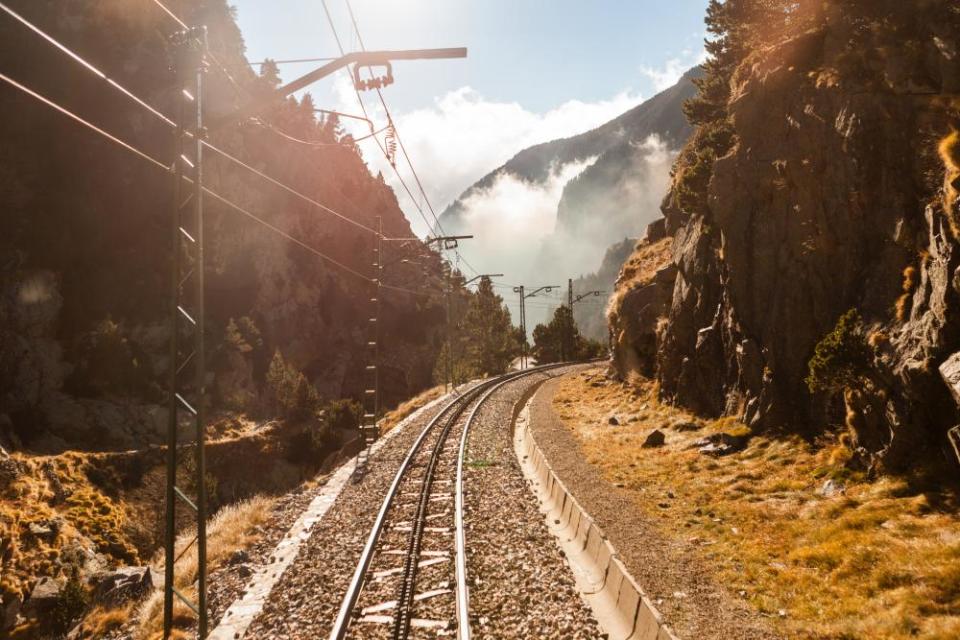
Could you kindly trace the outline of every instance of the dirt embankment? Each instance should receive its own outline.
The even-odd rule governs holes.
[[[38,585],[47,578],[54,582],[60,596],[74,583],[79,584],[72,610],[56,592],[49,598],[51,607],[65,606],[61,627],[83,610],[91,595],[84,592],[89,580],[113,568],[150,564],[163,542],[165,491],[165,447],[152,447],[145,450],[107,453],[68,452],[50,457],[18,453],[3,458],[0,511],[0,557],[2,564],[0,635],[8,631],[15,637],[32,637],[48,623],[38,606]],[[271,423],[260,425],[233,417],[213,424],[206,452],[207,466],[206,484],[211,515],[223,507],[262,495],[278,495],[289,491],[351,451],[352,443],[337,451],[316,451],[308,456],[301,449],[303,428]],[[178,485],[189,495],[195,494],[194,458],[190,447],[181,451]],[[194,523],[191,513],[183,507],[178,510],[177,530],[188,530]],[[350,440],[346,433],[340,442]]]
[[[794,640],[906,638],[945,639],[960,636],[960,525],[958,487],[918,475],[871,480],[846,468],[847,448],[832,435],[810,442],[795,435],[767,432],[755,435],[732,419],[706,421],[659,402],[655,383],[638,378],[636,387],[612,382],[598,369],[562,379],[543,409],[555,417],[554,433],[537,433],[538,440],[569,487],[600,522],[636,576],[681,637],[784,637]]]

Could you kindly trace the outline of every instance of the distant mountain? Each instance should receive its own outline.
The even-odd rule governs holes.
[[[543,183],[550,177],[552,169],[566,164],[596,158],[596,162],[584,172],[578,190],[582,193],[593,181],[607,185],[615,183],[619,172],[629,169],[629,153],[638,144],[642,144],[652,135],[657,136],[669,149],[680,149],[693,131],[681,110],[683,102],[695,94],[696,90],[692,80],[703,73],[698,66],[683,75],[677,84],[593,130],[571,137],[539,144],[522,150],[502,166],[492,171],[468,188],[440,216],[442,225],[457,228],[463,211],[463,200],[481,190],[490,187],[499,175],[506,174],[534,183]]]

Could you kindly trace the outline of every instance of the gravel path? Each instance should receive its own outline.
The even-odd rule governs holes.
[[[531,385],[548,377],[543,374],[506,385],[482,407],[468,437],[467,461],[465,467],[465,521],[468,559],[467,568],[472,626],[476,638],[541,638],[574,639],[605,637],[578,592],[573,576],[545,523],[536,500],[516,461],[510,427],[514,405]]]
[[[266,564],[279,542],[318,492],[322,489],[328,475],[314,478],[308,485],[303,485],[279,498],[273,506],[268,521],[260,530],[260,537],[249,549],[236,551],[228,562],[209,576],[208,604],[210,611],[210,628],[214,629],[229,606],[240,597],[251,575],[251,567]]]
[[[598,469],[585,460],[575,436],[553,412],[552,402],[559,380],[552,380],[544,385],[531,403],[531,428],[538,444],[557,475],[609,538],[633,576],[644,589],[676,634],[682,639],[715,640],[771,640],[781,637],[772,631],[761,617],[730,596],[705,570],[690,545],[679,536],[660,531],[656,525],[642,516],[631,500],[629,491],[615,486],[604,478]]]

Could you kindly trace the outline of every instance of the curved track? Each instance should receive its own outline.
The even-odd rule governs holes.
[[[466,575],[466,542],[463,525],[463,467],[467,435],[480,407],[502,386],[517,379],[567,365],[550,365],[504,375],[475,386],[447,404],[425,427],[398,470],[377,515],[329,636],[331,640],[339,640],[349,637],[407,639],[418,629],[430,630],[431,634],[456,632],[461,640],[470,638],[469,603]]]

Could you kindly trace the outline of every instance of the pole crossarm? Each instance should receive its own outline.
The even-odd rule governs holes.
[[[423,240],[424,245],[428,247],[434,243],[443,243],[444,248],[449,249],[457,249],[459,240],[469,239],[473,239],[474,235],[443,235],[441,236],[429,237]]]
[[[462,47],[432,49],[365,51],[349,53],[326,64],[284,85],[263,97],[254,99],[231,113],[210,120],[208,131],[215,131],[231,124],[245,120],[260,113],[294,93],[352,64],[360,66],[382,66],[392,61],[409,60],[466,58],[468,49]]]
[[[591,291],[577,296],[572,300],[571,304],[574,304],[583,300],[589,297],[596,297],[601,295],[606,292],[600,291]]]
[[[475,281],[485,278],[491,279],[497,277],[504,277],[504,274],[481,274],[476,276],[465,282],[463,286],[464,288],[468,286]]]
[[[530,298],[536,296],[539,292],[551,293],[554,289],[558,289],[561,287],[558,285],[550,285],[548,286],[543,286],[529,293],[524,296],[526,298]],[[517,290],[515,287],[515,291]]]

